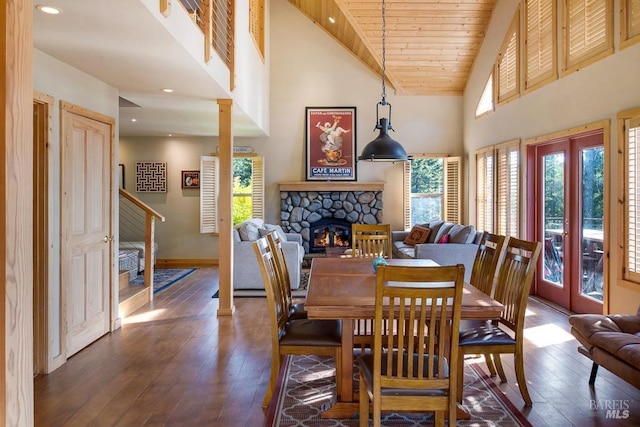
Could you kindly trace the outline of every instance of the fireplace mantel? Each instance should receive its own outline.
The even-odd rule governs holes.
[[[313,191],[317,192],[354,191],[383,191],[385,183],[384,181],[369,182],[350,182],[328,181],[288,181],[279,183],[279,191]]]

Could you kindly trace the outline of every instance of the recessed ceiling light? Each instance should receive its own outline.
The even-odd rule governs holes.
[[[170,133],[167,135],[170,137],[174,136]]]
[[[166,93],[170,93],[174,92],[174,90],[169,88],[163,88],[162,91]]]
[[[332,17],[329,17],[328,19],[330,23],[335,24],[336,20]]]
[[[131,121],[133,122],[137,122],[137,119],[136,118],[132,118]]]
[[[36,9],[44,13],[54,15],[61,14],[62,10],[56,7],[44,5],[38,5],[37,4]]]

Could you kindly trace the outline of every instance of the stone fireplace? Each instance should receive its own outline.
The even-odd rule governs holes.
[[[301,234],[305,253],[323,252],[326,247],[349,247],[351,238],[351,224],[355,223],[370,224],[377,224],[382,223],[382,199],[384,183],[380,182],[357,183],[333,182],[288,182],[280,183],[280,195],[281,209],[280,218],[282,228],[287,232],[295,232]]]

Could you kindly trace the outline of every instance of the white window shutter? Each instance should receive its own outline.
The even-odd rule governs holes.
[[[218,218],[217,203],[219,195],[218,162],[218,158],[213,156],[201,156],[200,177],[200,233],[214,233],[218,232]]]
[[[264,164],[263,157],[257,156],[252,159],[252,214],[253,218],[257,218],[264,219]]]
[[[445,211],[443,215],[444,220],[456,223],[461,223],[462,219],[461,192],[462,161],[461,157],[448,157],[444,159],[445,163],[445,183],[444,194],[445,198],[444,203]]]

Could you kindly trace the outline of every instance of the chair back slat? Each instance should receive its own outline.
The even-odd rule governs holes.
[[[498,275],[494,298],[505,306],[501,321],[514,331],[518,329],[519,325],[523,326],[528,297],[534,274],[536,262],[541,250],[541,244],[537,242],[530,242],[510,237],[507,243],[503,260]]]
[[[504,243],[506,237],[485,232],[482,237],[476,254],[470,279],[470,283],[475,287],[487,295],[491,296],[493,291],[496,271]]]
[[[275,230],[268,233],[266,236],[271,252],[272,251],[275,261],[276,270],[278,275],[278,280],[281,285],[281,289],[278,295],[283,299],[282,303],[287,313],[291,312],[292,306],[292,301],[290,277],[286,259],[281,238]]]
[[[284,298],[279,274],[278,273],[274,254],[269,245],[266,236],[254,241],[253,245],[261,272],[266,293],[269,310],[273,344],[276,349],[278,345],[279,337],[283,334],[285,325],[288,320],[289,311],[285,304],[285,296]]]
[[[458,333],[464,273],[463,265],[443,267],[385,266],[378,267],[376,295],[376,308],[374,334],[374,388],[381,387],[439,389],[450,389],[456,385]],[[382,366],[382,357],[383,352],[387,355],[384,370]],[[393,329],[383,327],[386,325],[393,325]],[[383,311],[383,303],[387,304],[387,309]],[[449,363],[455,363],[449,368]]]
[[[381,255],[385,258],[392,258],[391,241],[391,229],[390,224],[352,224],[351,237],[352,235],[352,253],[354,257],[373,258],[377,257]]]

